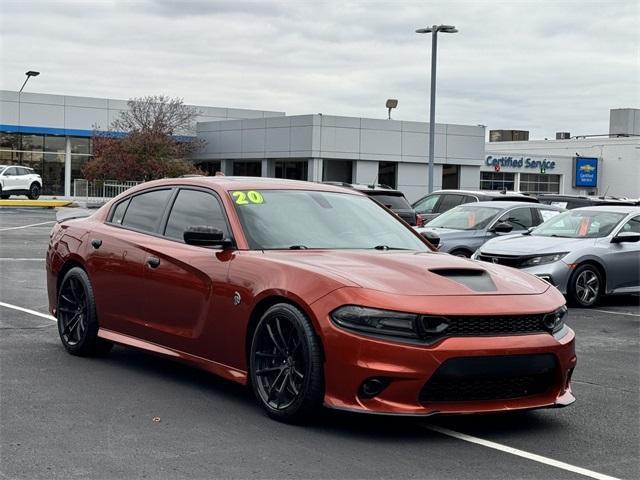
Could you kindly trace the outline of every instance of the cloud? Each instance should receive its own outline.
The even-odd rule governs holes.
[[[385,98],[399,98],[396,119],[421,120],[428,119],[430,36],[414,34],[416,28],[435,23],[455,24],[461,33],[439,35],[437,86],[437,121],[466,124],[484,124],[491,128],[529,128],[532,138],[553,137],[555,130],[568,130],[575,134],[607,133],[609,108],[640,107],[640,67],[638,59],[640,4],[634,1],[587,2],[521,1],[500,2],[400,1],[203,1],[6,1],[0,7],[0,89],[17,90],[27,69],[39,69],[43,74],[28,84],[30,91],[121,98],[161,93],[181,97],[191,104],[277,110],[291,114],[322,113],[385,118]]]

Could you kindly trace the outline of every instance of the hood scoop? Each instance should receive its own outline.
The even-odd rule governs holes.
[[[428,270],[432,273],[443,277],[461,284],[474,291],[481,292],[491,292],[497,290],[496,286],[487,271],[478,269],[456,268],[437,268]]]

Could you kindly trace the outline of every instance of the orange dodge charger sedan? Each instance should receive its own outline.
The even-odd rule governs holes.
[[[562,295],[546,282],[518,270],[439,253],[392,212],[360,192],[331,185],[275,179],[216,176],[171,179],[148,182],[128,190],[86,218],[62,220],[52,229],[46,262],[50,312],[57,317],[60,337],[67,352],[77,355],[106,354],[115,343],[183,361],[252,388],[259,403],[273,419],[291,422],[302,420],[321,406],[359,412],[400,415],[423,415],[488,412],[566,406],[574,402],[569,380],[576,363],[573,331],[565,325],[567,312]]]

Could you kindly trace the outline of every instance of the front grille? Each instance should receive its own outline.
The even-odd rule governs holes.
[[[421,390],[419,399],[423,402],[451,402],[505,400],[544,394],[552,389],[558,377],[556,358],[550,354],[530,355],[456,358],[445,361]]]
[[[477,260],[508,266],[515,268],[520,268],[524,261],[530,257],[522,256],[510,256],[487,254],[478,254]]]
[[[529,315],[491,316],[449,316],[445,317],[421,316],[420,321],[424,338],[428,340],[434,340],[445,337],[504,335],[550,333],[544,322],[545,314]]]

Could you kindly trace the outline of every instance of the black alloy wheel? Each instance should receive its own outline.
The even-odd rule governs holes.
[[[289,304],[282,303],[270,307],[261,318],[255,330],[252,341],[250,355],[250,375],[252,387],[259,402],[271,417],[283,421],[293,423],[303,420],[312,412],[320,407],[323,397],[323,369],[320,343],[308,319],[299,309]]]
[[[32,200],[35,200],[39,198],[41,192],[41,188],[39,184],[35,182],[30,186],[28,197],[28,198]]]
[[[586,308],[594,306],[597,302],[602,293],[604,287],[602,277],[598,269],[588,264],[582,265],[575,269],[569,281],[568,291],[571,302],[576,306]]]
[[[99,355],[107,353],[113,344],[97,337],[98,325],[93,292],[89,279],[85,271],[77,266],[68,271],[63,280],[59,290],[57,310],[58,330],[63,345],[69,353],[82,356]]]

